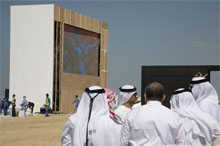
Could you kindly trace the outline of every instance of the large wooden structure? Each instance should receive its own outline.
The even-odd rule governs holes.
[[[98,85],[102,87],[107,87],[107,66],[108,44],[108,24],[99,20],[87,16],[55,5],[54,8],[54,17],[55,23],[60,25],[60,31],[57,24],[55,30],[55,33],[60,33],[61,38],[60,41],[55,44],[55,52],[57,56],[57,49],[59,49],[58,44],[61,44],[60,57],[60,63],[55,66],[54,79],[55,83],[54,92],[54,99],[59,98],[60,100],[59,106],[61,111],[67,113],[73,111],[73,102],[75,99],[75,95],[81,96],[83,91],[86,87],[94,85]],[[99,72],[100,70],[99,76],[94,76],[75,74],[61,72],[63,71],[63,51],[64,45],[63,47],[64,35],[64,24],[68,24],[76,27],[91,31],[100,34],[101,38],[100,49],[100,67]],[[55,106],[57,104],[54,102]],[[57,60],[54,61],[57,62]]]
[[[58,111],[66,113],[70,113],[74,112],[74,104],[73,104],[76,95],[81,96],[85,88],[90,86],[97,85],[103,87],[103,88],[107,86],[107,67],[108,45],[108,24],[99,20],[52,4],[47,5],[36,5],[14,6],[11,7],[11,34],[10,77],[10,98],[14,93],[18,98],[19,96],[18,103],[23,99],[19,98],[26,94],[29,101],[35,102],[35,107],[34,111],[36,112],[40,111],[40,107],[45,103],[45,94],[49,93],[52,100],[52,107],[54,111]],[[67,73],[63,71],[64,49],[64,29],[65,25],[72,26],[78,29],[81,29],[90,33],[95,33],[99,35],[100,42],[98,52],[98,75],[90,75]]]

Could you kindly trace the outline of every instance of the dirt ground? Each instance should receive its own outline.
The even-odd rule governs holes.
[[[34,115],[36,116],[17,118],[19,117],[13,118],[11,117],[7,118],[0,118],[0,145],[3,146],[60,146],[60,139],[62,134],[62,130],[70,114],[54,114],[49,117],[45,117],[44,115]]]

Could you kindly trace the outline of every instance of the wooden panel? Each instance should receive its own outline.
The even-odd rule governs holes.
[[[108,24],[104,22],[102,22],[102,28],[106,30],[108,30]]]
[[[81,26],[82,14],[79,14],[79,26],[81,29]]]
[[[84,90],[74,90],[76,89],[71,90],[63,89],[62,92],[62,97],[66,97],[62,99],[62,102],[60,111],[64,112],[65,113],[75,113],[76,111],[74,102],[76,94],[77,95],[78,95],[80,99]]]
[[[69,93],[67,90],[62,90],[61,95],[62,98],[60,107],[60,111],[66,113],[73,113],[74,111],[74,105],[73,103],[74,99],[74,95],[73,97],[70,89]]]
[[[95,32],[99,33],[99,22],[96,18],[95,21]]]
[[[62,85],[62,89],[75,89],[79,90],[84,89],[89,86],[95,85],[99,85],[99,80],[101,79],[97,76],[84,75],[76,74],[67,73],[63,73],[62,76],[62,81],[63,79]]]
[[[105,86],[105,73],[102,69],[100,73],[100,79],[101,77],[100,82],[100,86],[104,88]]]
[[[85,15],[81,15],[81,28],[86,29],[86,16]]]
[[[101,50],[100,55],[100,68],[101,70],[105,69],[105,63],[104,65],[105,59],[105,58],[104,54],[105,56],[104,51],[104,47],[105,43],[104,45],[105,36],[105,32],[103,29],[101,32],[101,42],[100,46]]]
[[[71,24],[71,11],[67,9],[64,10],[65,14],[64,12],[65,16],[65,21],[64,22],[68,24]]]
[[[105,79],[104,77],[105,85],[105,89],[107,86],[107,76],[108,72],[105,72]]]
[[[105,74],[104,70],[101,70],[100,74],[100,78],[101,82],[103,78],[104,79]]]
[[[104,55],[104,50],[101,50],[100,55],[100,68],[102,71],[105,67],[104,68],[105,63],[104,65],[104,58],[105,60]]]
[[[84,16],[86,17],[86,29],[89,30],[91,29],[89,29],[90,27],[90,18],[88,16]]]
[[[108,51],[105,51],[105,58],[104,56],[105,60],[104,69],[107,70],[108,64]]]
[[[104,43],[105,35],[104,37],[105,33],[104,32],[106,31],[102,30],[101,33],[101,37],[100,48],[103,49],[104,49]]]
[[[71,11],[71,25],[73,25],[74,27],[75,23],[75,12]]]
[[[64,8],[60,7],[60,21],[63,22],[64,22]]]
[[[93,31],[94,33],[95,29],[95,19],[93,18],[91,18],[91,25],[90,23],[91,27],[91,31]]]
[[[102,21],[99,21],[99,33],[101,33],[102,29]]]
[[[105,48],[107,51],[108,47],[108,31],[105,31],[105,40],[104,45],[105,43]]]
[[[107,50],[107,32],[108,31],[104,30],[104,46],[103,44],[105,50],[106,48]]]
[[[55,5],[54,8],[54,18],[56,21],[60,21],[60,7],[59,7]]]
[[[88,22],[89,26],[88,24],[88,30],[92,31],[91,30],[91,28],[92,24],[91,26],[92,21],[91,23],[92,18],[90,17],[88,17]]]
[[[80,27],[80,14],[75,12],[75,25],[76,27]]]
[[[103,29],[101,33],[101,48],[107,50],[108,48],[108,31],[107,31]]]
[[[93,85],[101,86],[100,81],[101,78],[97,76],[90,76],[77,74],[63,73],[62,72],[62,76],[61,80],[62,80],[61,86],[62,90],[61,92],[62,96],[61,101],[61,107],[60,111],[64,112],[65,113],[70,113],[74,111],[73,106],[74,108],[74,104],[70,103],[74,101],[75,95],[79,95],[80,98],[82,94],[84,90],[84,89],[90,86],[95,86]]]
[[[85,88],[90,86],[97,85],[103,87],[107,87],[107,75],[108,51],[106,51],[108,48],[108,24],[90,17],[71,11],[57,6],[55,6],[54,15],[55,20],[63,22],[62,25],[62,35],[61,40],[62,44],[60,56],[60,90],[60,111],[66,113],[71,113],[75,112],[74,107],[76,106],[72,103],[75,99],[76,94],[77,95],[81,96]],[[100,45],[100,76],[94,76],[75,74],[66,73],[62,72],[63,70],[63,61],[64,29],[64,22],[71,25],[92,31],[98,33],[100,33],[100,40],[101,38]]]

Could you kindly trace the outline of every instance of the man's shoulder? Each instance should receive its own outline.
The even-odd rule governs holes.
[[[119,111],[124,108],[122,106],[123,105],[118,106],[114,111],[115,112]]]
[[[121,105],[119,106],[115,109],[115,111],[120,110],[129,110],[131,109],[123,105]]]
[[[131,110],[131,109],[124,106],[125,105],[120,105],[122,106],[119,106],[114,110],[115,114],[119,115],[125,118],[127,115]]]
[[[162,104],[157,106],[158,107],[148,106],[147,104],[143,106],[139,109],[142,110],[141,108],[142,108],[147,111],[149,111],[149,110],[153,112],[159,113],[161,117],[174,118],[180,118],[179,115],[167,107],[163,105]]]
[[[138,107],[131,110],[128,114],[130,117],[135,117],[139,115],[143,115],[141,114],[144,113],[145,108],[144,110],[145,105]]]
[[[172,116],[174,116],[178,118],[180,118],[178,114],[172,110],[167,107],[163,105],[162,106],[163,111]]]

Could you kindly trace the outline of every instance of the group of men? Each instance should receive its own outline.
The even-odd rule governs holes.
[[[144,96],[146,104],[136,108],[132,108],[138,98],[136,87],[131,85],[125,85],[119,88],[120,91],[117,103],[116,99],[116,93],[110,89],[106,88],[104,89],[98,86],[93,86],[86,89],[83,94],[76,113],[69,117],[64,127],[61,142],[62,146],[129,146],[159,146],[178,145],[185,146],[212,145],[216,139],[220,137],[220,108],[218,102],[218,97],[214,88],[204,76],[199,76],[192,79],[189,89],[180,88],[176,90],[170,99],[171,109],[166,107],[161,104],[165,100],[164,86],[157,82],[153,82],[148,85],[145,90]]]
[[[11,116],[14,117],[18,116],[16,110],[16,96],[14,93],[12,96],[12,101],[8,101],[10,100],[8,98],[4,98],[3,101],[1,98],[0,103],[0,115],[2,112],[2,107],[4,110],[4,115],[7,116],[8,114],[8,110],[11,104],[12,108],[12,111]],[[27,101],[27,97],[25,96],[23,96],[23,99],[21,104],[20,104],[23,115],[20,116],[26,116],[26,112],[29,107],[31,110],[31,112],[33,115],[34,103],[30,102]]]

